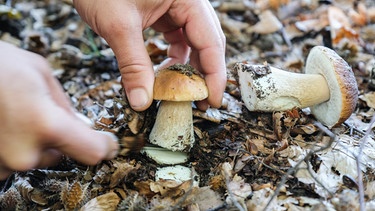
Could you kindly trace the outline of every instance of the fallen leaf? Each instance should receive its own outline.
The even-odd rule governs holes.
[[[81,207],[80,211],[113,211],[117,210],[117,205],[119,204],[120,200],[119,196],[116,195],[118,194],[111,192],[104,194],[96,197],[87,202],[84,206]]]

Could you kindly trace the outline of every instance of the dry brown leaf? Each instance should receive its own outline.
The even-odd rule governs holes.
[[[13,185],[18,188],[17,189],[22,197],[26,200],[33,202],[39,205],[46,205],[48,202],[47,197],[44,195],[43,195],[41,190],[33,187],[30,183],[30,182],[29,178],[25,179],[22,179],[17,182],[17,183]]]
[[[266,140],[268,139],[262,138],[261,137],[256,139],[251,139],[251,141],[257,148],[260,153],[267,155],[272,153],[273,152],[270,148],[266,147],[265,143],[270,141]]]
[[[104,194],[96,197],[87,202],[83,207],[81,207],[80,211],[113,211],[117,210],[117,207],[120,201],[120,197],[115,193],[111,192]]]
[[[110,167],[107,165],[105,164],[104,163],[96,173],[94,177],[93,178],[94,181],[98,184],[108,183],[110,178],[108,175],[108,172],[110,172]]]
[[[321,30],[328,25],[328,21],[327,18],[322,18],[318,19],[311,19],[303,20],[295,22],[295,27],[301,31],[306,32],[315,31],[319,31]]]
[[[246,146],[246,150],[252,154],[253,155],[257,155],[259,151],[257,145],[253,143],[255,142],[252,141],[252,139],[247,138],[245,145]]]
[[[134,186],[135,186],[137,191],[138,191],[140,195],[143,195],[149,198],[150,198],[155,195],[155,192],[152,191],[150,187],[150,184],[154,181],[148,180],[146,181],[136,181],[134,182]]]
[[[268,34],[274,33],[282,29],[283,27],[282,23],[279,20],[270,10],[264,10],[259,16],[260,21],[247,29],[245,30],[249,33]]]
[[[273,121],[273,125],[274,133],[279,141],[283,139],[283,134],[284,134],[282,126],[283,126],[282,124],[283,112],[274,112],[272,116]]]
[[[236,161],[234,168],[234,172],[236,173],[242,170],[253,157],[254,156],[247,154],[242,155],[240,158],[239,157]]]
[[[366,102],[367,106],[371,108],[374,108],[375,110],[375,92],[370,92],[366,93],[362,95],[359,96],[359,100],[360,99]]]
[[[360,2],[359,2],[357,6],[357,11],[353,9],[350,10],[348,14],[350,18],[355,25],[362,26],[366,25],[367,21],[367,9],[364,3]]]
[[[274,189],[274,188],[273,184],[269,183],[261,184],[260,184],[255,183],[251,184],[251,186],[254,192],[255,191],[256,191],[267,188]]]
[[[223,206],[223,202],[219,193],[214,191],[209,187],[205,186],[206,187],[194,187],[191,192],[187,195],[183,203],[182,202],[182,206],[185,206],[194,204],[198,206],[199,210],[212,210],[219,207]]]
[[[296,125],[296,126],[292,128],[291,132],[295,134],[303,135],[308,134],[312,134],[318,131],[318,128],[314,125],[310,123],[309,123],[305,125]]]
[[[257,7],[261,9],[262,10],[270,8],[270,9],[277,10],[281,7],[289,3],[290,0],[257,0],[256,3]]]
[[[289,3],[289,0],[268,0],[269,2],[269,4],[271,8],[276,10],[280,8],[278,7],[280,7]]]
[[[348,16],[339,8],[334,6],[330,6],[328,9],[328,18],[331,30],[331,34],[332,42],[335,44],[339,43],[342,39],[346,38],[347,39],[353,39],[357,40],[359,35],[358,34],[352,27],[349,20]]]
[[[114,160],[113,162],[113,166],[117,168],[116,169],[113,173],[111,177],[109,187],[112,188],[117,186],[124,178],[127,175],[131,172],[138,169],[140,166],[140,164],[136,164],[135,166],[135,162],[134,160],[129,162],[122,162]]]
[[[176,198],[180,197],[185,194],[188,190],[192,188],[191,180],[180,183],[173,180],[171,180],[159,179],[158,181],[150,183],[150,188],[153,192],[157,193],[161,193],[159,194],[164,197]]]

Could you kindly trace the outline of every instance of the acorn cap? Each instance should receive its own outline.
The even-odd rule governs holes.
[[[330,128],[340,124],[346,120],[354,112],[358,98],[358,89],[355,77],[351,68],[344,59],[343,59],[334,51],[328,48],[321,46],[315,46],[310,52],[306,62],[305,72],[308,74],[321,74],[326,80],[329,88],[330,94],[329,100],[311,107],[312,114],[321,122]]]
[[[188,73],[177,70],[163,69],[156,74],[153,93],[154,100],[177,101],[195,101],[202,100],[208,97],[208,90],[204,79],[198,75],[191,72]]]

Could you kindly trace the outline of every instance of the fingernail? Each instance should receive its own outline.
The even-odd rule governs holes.
[[[132,89],[129,93],[129,95],[128,97],[131,107],[136,109],[137,108],[141,108],[145,106],[148,102],[149,98],[147,93],[145,89],[141,88],[134,88],[136,89]]]
[[[96,131],[96,132],[106,135],[111,138],[115,143],[116,141],[116,144],[115,145],[111,145],[111,149],[112,148],[110,152],[109,151],[105,159],[108,160],[110,160],[116,157],[118,153],[119,149],[119,145],[117,144],[118,140],[117,135],[116,137],[113,133],[105,131]]]
[[[104,131],[97,131],[95,132],[99,133],[109,136],[114,142],[118,142],[118,139],[116,135],[110,132]]]

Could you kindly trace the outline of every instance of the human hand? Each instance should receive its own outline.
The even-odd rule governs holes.
[[[24,171],[29,169],[49,166],[57,162],[61,155],[64,154],[76,160],[89,165],[93,165],[103,159],[110,159],[114,157],[118,149],[118,144],[110,137],[102,133],[98,133],[91,129],[75,116],[68,100],[56,79],[52,76],[47,62],[43,58],[36,54],[19,49],[9,44],[0,41],[0,62],[1,66],[0,75],[0,117],[1,121],[0,132],[0,180],[4,179],[14,171]]]
[[[169,0],[138,0],[116,1],[88,0],[73,0],[75,7],[82,18],[91,26],[93,30],[104,38],[113,50],[117,58],[126,94],[133,109],[141,111],[150,106],[152,99],[154,76],[151,61],[145,48],[142,33],[144,29],[151,27],[163,33],[166,40],[170,45],[168,51],[168,59],[161,64],[162,68],[175,63],[186,63],[190,57],[190,64],[203,74],[209,91],[208,99],[198,104],[199,109],[205,110],[210,105],[214,107],[220,107],[226,82],[225,49],[225,38],[215,13],[208,0],[191,0],[187,1]]]

